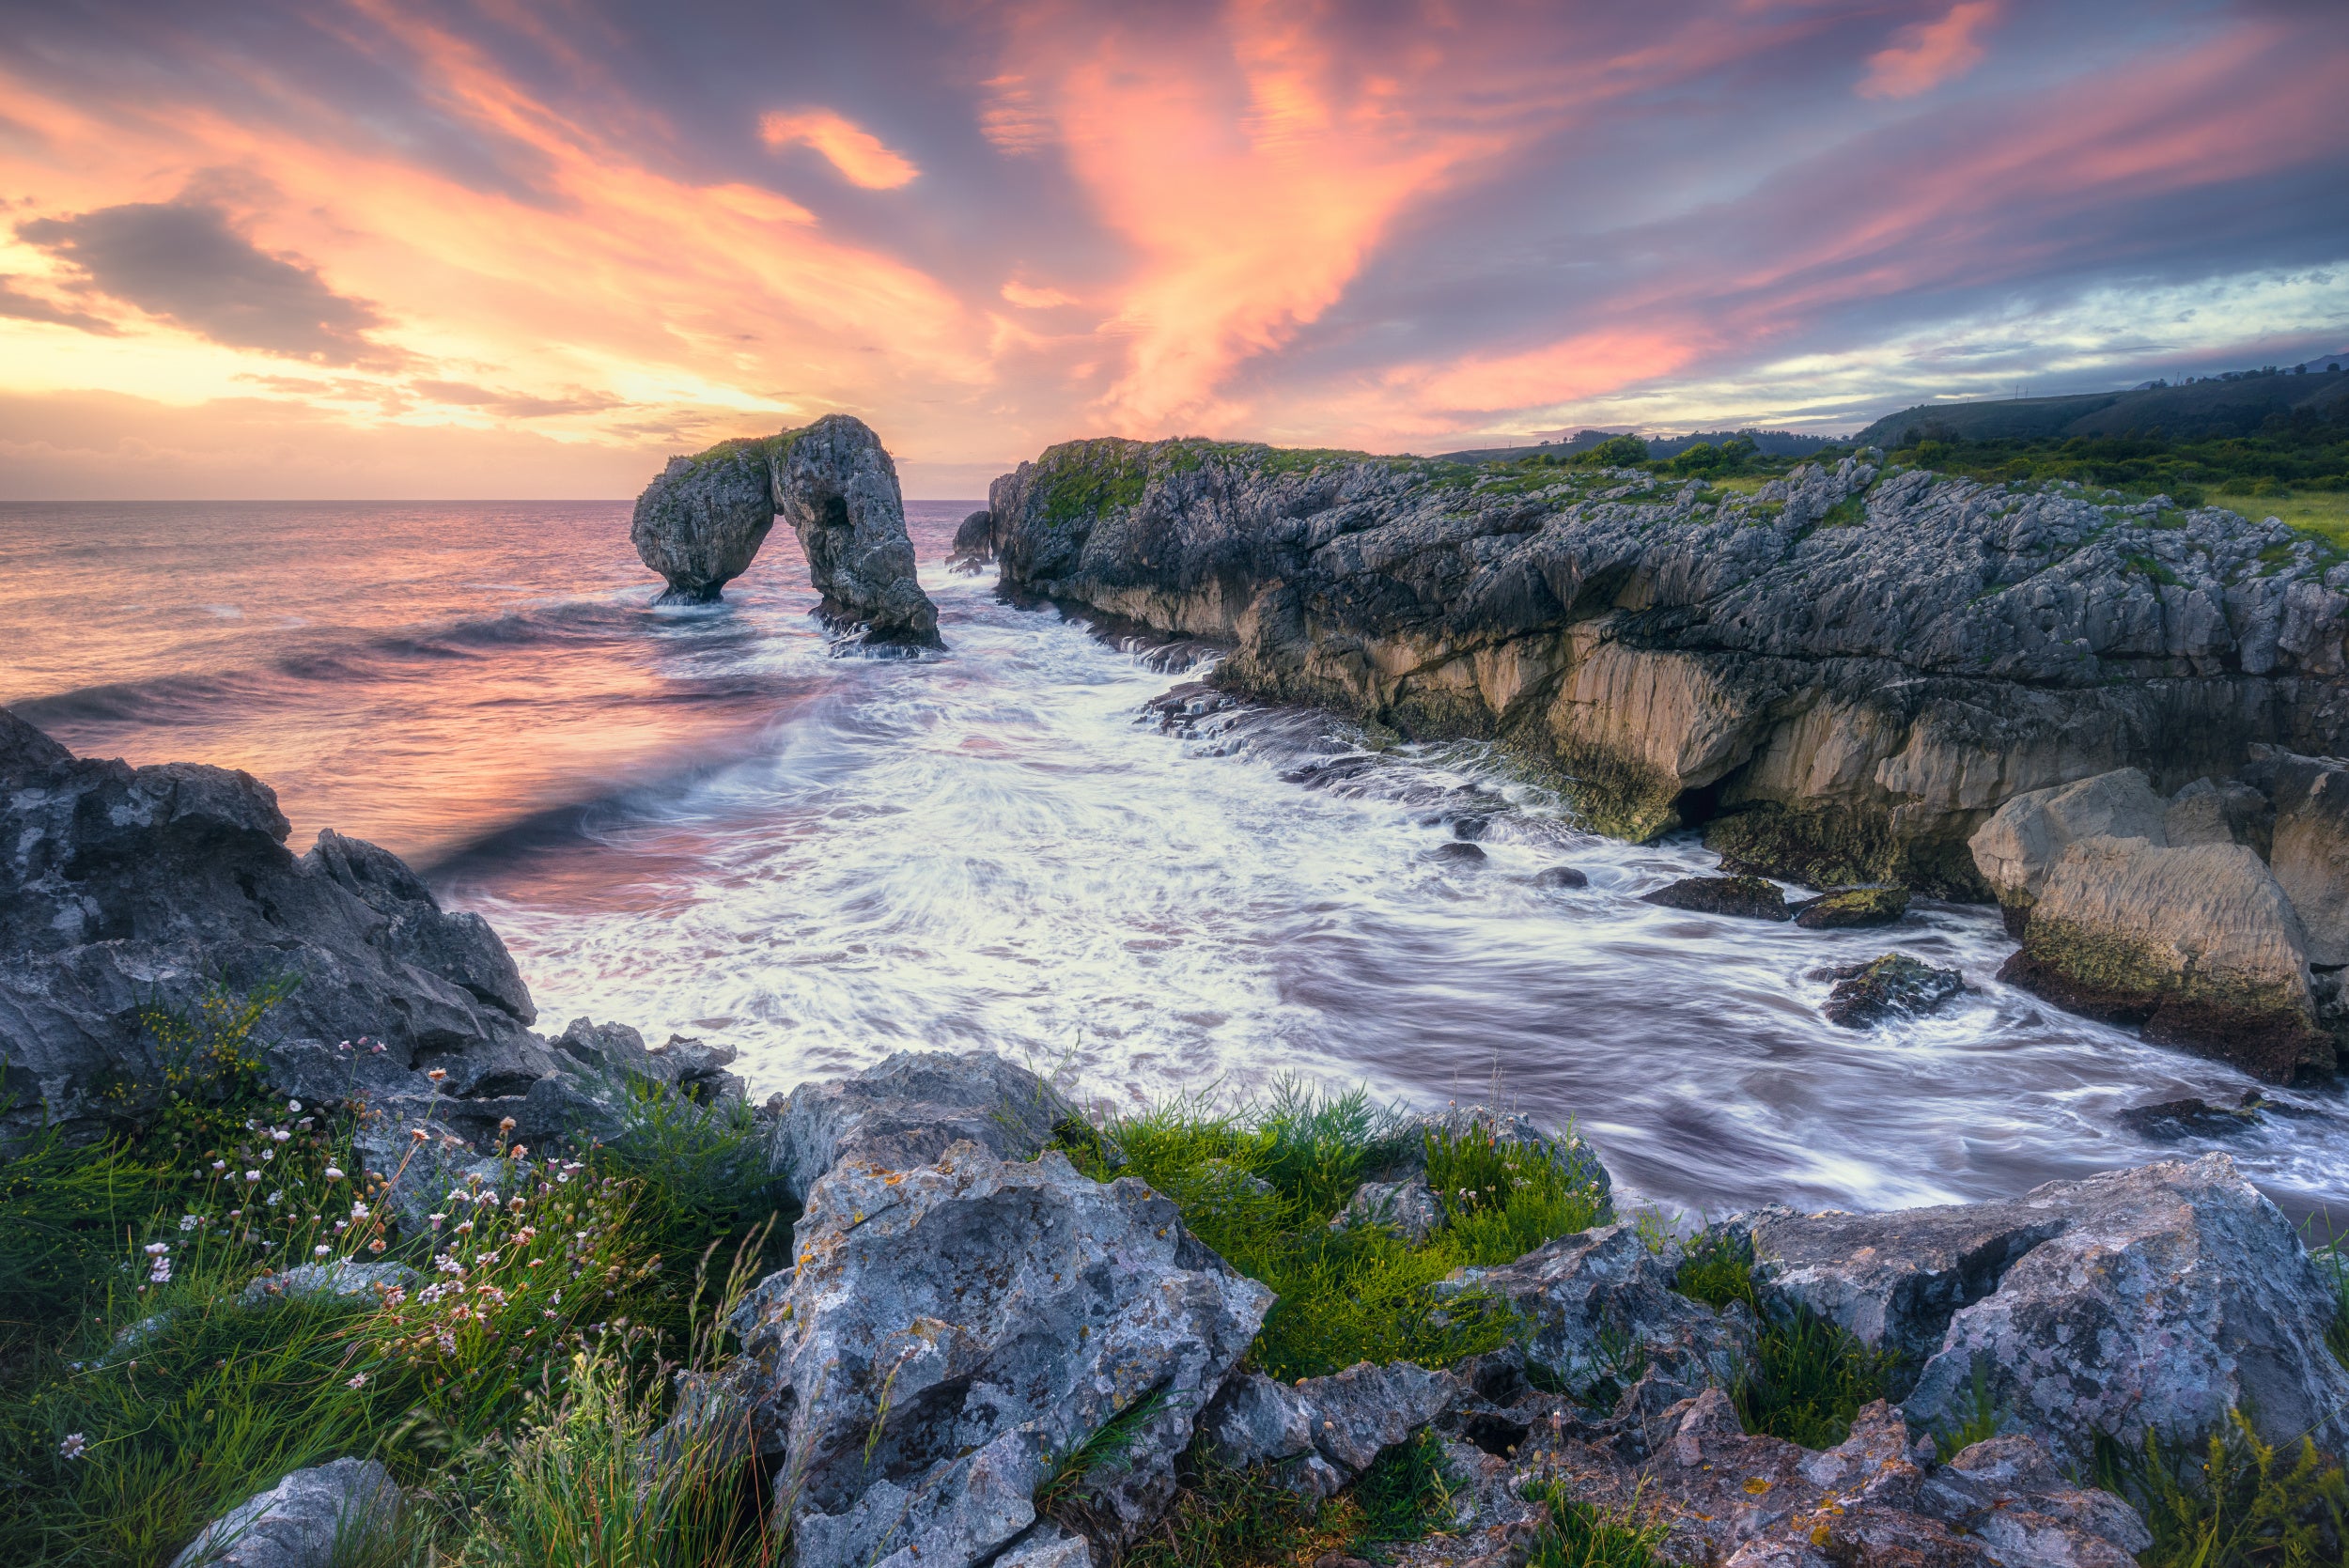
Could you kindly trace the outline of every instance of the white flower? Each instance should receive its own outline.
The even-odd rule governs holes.
[[[261,1172],[257,1169],[249,1169],[243,1172],[243,1179],[248,1183],[257,1184],[261,1178]]]
[[[350,1222],[346,1219],[337,1219],[334,1224],[334,1230],[338,1234],[347,1230]]]
[[[313,1248],[314,1256],[322,1257],[329,1255],[331,1249],[327,1244],[319,1244]]]
[[[302,1102],[297,1098],[288,1100],[288,1107],[289,1113],[299,1114],[303,1109]]]
[[[59,1452],[62,1457],[70,1460],[81,1457],[86,1450],[86,1443],[85,1435],[81,1433],[73,1433],[66,1436],[59,1444]]]
[[[291,1135],[288,1130],[282,1128],[272,1128],[270,1135],[273,1141],[281,1143],[289,1141]]]
[[[428,1216],[429,1224],[436,1230],[447,1217],[444,1212],[435,1212]]]
[[[276,1150],[272,1147],[263,1149],[260,1157],[265,1162],[273,1160]]]
[[[284,1199],[283,1189],[272,1192],[268,1197],[267,1202],[270,1206],[277,1206]]]
[[[224,1172],[226,1168],[226,1162],[222,1159],[214,1159],[210,1164],[210,1169],[215,1172]]]
[[[330,1181],[339,1181],[345,1179],[345,1172],[336,1167],[331,1165],[325,1169],[325,1177]]]
[[[354,1202],[350,1208],[350,1216],[354,1219],[364,1219],[368,1217],[370,1213],[368,1206],[363,1202]]]
[[[146,1245],[144,1250],[148,1256],[160,1256],[168,1252],[169,1247],[167,1243],[159,1241]]]
[[[179,1223],[179,1228],[182,1233],[194,1230],[200,1223],[199,1217],[193,1213],[187,1213],[182,1216]]]
[[[455,1233],[460,1234],[471,1234],[474,1228],[474,1223],[467,1219],[454,1227]]]

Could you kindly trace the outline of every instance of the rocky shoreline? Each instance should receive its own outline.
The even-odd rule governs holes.
[[[978,1053],[903,1053],[852,1078],[802,1085],[754,1112],[765,1175],[797,1209],[789,1265],[757,1282],[732,1319],[740,1353],[681,1388],[662,1445],[717,1445],[763,1476],[769,1523],[802,1568],[1110,1564],[1183,1509],[1207,1465],[1308,1500],[1338,1498],[1403,1445],[1433,1443],[1454,1481],[1441,1533],[1401,1550],[1398,1560],[1515,1568],[1569,1502],[1648,1532],[1658,1561],[1735,1564],[2125,1564],[2153,1539],[2127,1499],[2087,1484],[2105,1445],[2193,1444],[2233,1424],[2281,1449],[2349,1450],[2349,1294],[2224,1154],[2050,1184],[2010,1201],[1868,1215],[1760,1209],[1678,1237],[1615,1213],[1600,1150],[1499,1109],[1465,1108],[1411,1125],[1349,1182],[1334,1229],[1423,1250],[1482,1210],[1439,1188],[1431,1160],[1457,1139],[1571,1183],[1588,1220],[1509,1261],[1456,1268],[1434,1287],[1437,1308],[1509,1325],[1497,1348],[1439,1366],[1396,1360],[1281,1381],[1254,1364],[1275,1293],[1197,1238],[1220,1204],[1267,1201],[1276,1188],[1236,1168],[1177,1200],[1133,1175],[1118,1133],[1030,1071]],[[189,1001],[225,977],[286,978],[284,1032],[258,1067],[274,1090],[313,1107],[362,1104],[401,1233],[431,1238],[440,1192],[501,1192],[497,1144],[588,1144],[616,1127],[615,1085],[721,1108],[742,1101],[725,1049],[582,1020],[547,1039],[504,946],[478,918],[444,912],[395,856],[331,833],[297,859],[267,785],[222,768],[86,761],[0,713],[0,775],[9,829],[5,1033],[15,1141],[55,1123],[87,1134],[163,1082],[139,1011],[156,994]],[[397,1514],[381,1465],[347,1460],[283,1477],[179,1560],[324,1568],[338,1521]],[[1848,1436],[1805,1443],[1746,1430],[1738,1404],[1769,1333],[1828,1333],[1883,1369],[1890,1393],[1848,1414]],[[2010,820],[2034,856],[2064,833]],[[2077,799],[2050,808],[2077,831]],[[2044,880],[2028,925],[2048,918]]]

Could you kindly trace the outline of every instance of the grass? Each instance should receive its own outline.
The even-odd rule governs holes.
[[[2108,1439],[2098,1442],[2094,1483],[2126,1498],[2139,1510],[2154,1538],[2153,1546],[2139,1556],[2145,1568],[2314,1568],[2349,1560],[2349,1479],[2305,1436],[2289,1457],[2260,1439],[2241,1412],[2233,1412],[2228,1427],[2211,1435],[2201,1447],[2173,1444],[2150,1432],[2139,1449],[2126,1449]]]
[[[1319,1506],[1286,1488],[1276,1475],[1263,1467],[1241,1470],[1205,1464],[1185,1476],[1182,1489],[1166,1515],[1119,1559],[1119,1568],[1242,1568],[1253,1564],[1305,1564],[1331,1553],[1380,1561],[1392,1546],[1422,1539],[1451,1521],[1458,1478],[1448,1467],[1440,1441],[1425,1431],[1388,1451],[1346,1493]]]
[[[1520,1327],[1500,1302],[1474,1293],[1439,1297],[1435,1286],[1458,1267],[1509,1262],[1543,1242],[1610,1219],[1605,1200],[1579,1170],[1494,1141],[1487,1131],[1420,1134],[1396,1112],[1374,1106],[1361,1092],[1329,1096],[1283,1082],[1264,1101],[1223,1110],[1203,1099],[1176,1099],[1099,1129],[1124,1161],[1112,1167],[1100,1139],[1062,1137],[1059,1143],[1088,1174],[1139,1176],[1175,1202],[1190,1230],[1240,1271],[1271,1286],[1278,1296],[1250,1357],[1253,1365],[1281,1379],[1329,1374],[1364,1359],[1441,1366],[1508,1343]],[[1416,1154],[1423,1162],[1447,1220],[1424,1243],[1412,1243],[1384,1224],[1329,1226],[1362,1180]]]
[[[647,1095],[631,1101],[624,1134],[610,1147],[489,1150],[499,1174],[453,1191],[428,1235],[396,1234],[380,1213],[398,1171],[368,1172],[354,1143],[363,1109],[305,1107],[272,1095],[257,1078],[257,1031],[280,990],[255,998],[214,997],[148,1019],[155,1076],[120,1088],[112,1135],[78,1147],[52,1130],[0,1167],[0,1560],[134,1568],[163,1564],[208,1520],[293,1469],[346,1455],[381,1458],[401,1483],[433,1499],[417,1549],[452,1563],[677,1560],[549,1534],[567,1502],[610,1496],[614,1433],[656,1426],[679,1365],[706,1365],[724,1350],[719,1309],[764,1270],[776,1228],[773,1192],[745,1176],[755,1155],[747,1110],[709,1110]],[[400,1265],[415,1272],[344,1295],[285,1289],[279,1276],[297,1265]],[[638,1508],[629,1528],[683,1540],[693,1505]],[[694,1471],[693,1498],[718,1497],[741,1478]]]
[[[1843,1441],[1859,1408],[1877,1400],[1895,1397],[1905,1368],[1896,1353],[1872,1350],[1842,1327],[1799,1306],[1789,1312],[1763,1312],[1750,1273],[1750,1260],[1719,1235],[1708,1235],[1692,1246],[1674,1281],[1681,1293],[1719,1309],[1738,1300],[1756,1312],[1760,1326],[1755,1359],[1731,1392],[1747,1432],[1778,1436],[1812,1449],[1828,1449]]]
[[[1658,1550],[1664,1536],[1663,1527],[1570,1498],[1561,1482],[1530,1483],[1522,1496],[1544,1506],[1548,1515],[1527,1555],[1527,1568],[1662,1568]]]
[[[2315,491],[2261,497],[2230,494],[2222,491],[2207,496],[2207,504],[2237,512],[2255,521],[2273,516],[2294,530],[2323,539],[2338,550],[2349,551],[2349,490]]]

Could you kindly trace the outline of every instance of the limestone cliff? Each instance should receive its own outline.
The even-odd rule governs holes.
[[[2077,489],[1994,487],[1857,461],[1805,466],[1746,495],[1629,471],[1462,464],[1211,442],[1099,440],[1058,445],[993,484],[989,503],[1005,586],[1232,645],[1219,679],[1259,697],[1326,704],[1406,734],[1498,736],[1558,768],[1594,827],[1639,838],[1696,819],[1732,864],[1820,883],[1886,879],[1937,893],[1983,896],[1966,839],[2008,797],[2133,765],[2166,788],[2234,774],[2254,741],[2333,753],[2349,741],[2349,683],[2343,677],[2349,569],[2280,525]]]

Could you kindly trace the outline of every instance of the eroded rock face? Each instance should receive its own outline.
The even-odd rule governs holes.
[[[2147,768],[2158,789],[2233,775],[2255,740],[2318,753],[2349,750],[2349,706],[2340,702],[2349,577],[2284,528],[2201,509],[2174,528],[2155,504],[2116,505],[2058,487],[2036,492],[1849,462],[1804,468],[1744,499],[1626,471],[1480,471],[1427,461],[1184,441],[1151,444],[1104,440],[1059,445],[996,482],[989,494],[1005,584],[1232,646],[1217,679],[1240,691],[1364,714],[1408,734],[1497,734],[1545,756],[1579,782],[1579,805],[1599,829],[1642,837],[1672,824],[1686,791],[1714,792],[1707,839],[1732,864],[1820,886],[1879,881],[1980,896],[1967,838],[2010,797],[2130,767]]]
[[[2349,1437],[2349,1376],[2324,1343],[2336,1298],[2290,1222],[2242,1176],[2227,1155],[2214,1155],[2042,1187],[2015,1201],[1862,1215],[1763,1210],[1747,1219],[1765,1312],[1807,1308],[1922,1368],[1904,1412],[1917,1429],[1951,1433],[1974,1415],[1978,1373],[2005,1431],[2027,1433],[2065,1464],[2087,1465],[2092,1433],[2105,1430],[2134,1445],[2149,1428],[2192,1443],[2241,1407],[2267,1440],[2294,1444],[2304,1430],[2334,1448]]]
[[[2231,843],[2161,848],[2140,838],[2094,837],[2071,843],[2045,877],[2020,948],[2000,975],[2074,1012],[2116,1022],[2143,1024],[2147,1039],[2220,1057],[2276,1083],[2333,1071],[2336,1054],[2332,1036],[2317,1027],[2301,923],[2277,880],[2250,848]]]
[[[448,1096],[520,1094],[555,1064],[527,1026],[536,1014],[509,954],[478,915],[444,910],[408,868],[388,851],[328,831],[301,858],[282,843],[289,828],[270,788],[245,773],[187,763],[145,767],[74,757],[38,730],[0,709],[0,1055],[11,1105],[0,1113],[0,1141],[48,1119],[94,1130],[101,1110],[93,1097],[109,1072],[146,1080],[160,1071],[140,1010],[153,1003],[188,1009],[216,984],[241,994],[287,977],[300,982],[268,1015],[269,1032],[288,1042],[272,1059],[316,1061],[320,1088],[357,1085],[387,1094],[429,1091],[418,1069],[440,1066]],[[335,1048],[364,1037],[384,1044],[383,1053]]]
[[[1753,1354],[1755,1324],[1740,1302],[1720,1312],[1678,1294],[1672,1284],[1681,1256],[1675,1248],[1653,1252],[1635,1226],[1608,1225],[1557,1239],[1509,1265],[1456,1270],[1442,1285],[1449,1292],[1477,1290],[1505,1302],[1532,1327],[1523,1354],[1568,1391],[1584,1398],[1610,1386],[1624,1389],[1643,1379],[1651,1385],[1647,1397],[1663,1394],[1659,1405],[1712,1387],[1730,1388]]]
[[[277,1485],[258,1494],[212,1523],[173,1560],[171,1568],[328,1568],[363,1551],[369,1538],[396,1526],[401,1506],[401,1492],[386,1468],[377,1461],[348,1458],[288,1474]]]
[[[1174,1459],[1189,1445],[1196,1421],[1254,1336],[1272,1294],[1236,1273],[1188,1234],[1171,1203],[1132,1179],[1100,1185],[1078,1173],[1058,1152],[1013,1163],[963,1141],[931,1163],[896,1168],[849,1155],[813,1184],[795,1238],[796,1265],[761,1284],[737,1319],[746,1345],[734,1386],[752,1407],[763,1449],[783,1455],[776,1491],[805,1568],[957,1568],[988,1560],[1036,1525],[1035,1495],[1087,1438],[1121,1415],[1134,1422],[1124,1468],[1090,1475],[1075,1498],[1096,1538],[1134,1534],[1165,1507],[1174,1489]]]
[[[779,514],[791,526],[806,559],[823,615],[872,644],[940,647],[935,609],[921,589],[894,463],[873,431],[859,419],[836,414],[772,437],[726,442],[694,457],[675,458],[637,500],[630,534],[642,560],[669,583],[659,603],[696,603],[716,601],[724,583],[748,569]]]
[[[803,1200],[818,1179],[840,1161],[852,1158],[892,1169],[908,1169],[934,1161],[953,1143],[970,1141],[1003,1159],[1029,1159],[1051,1142],[1057,1124],[1081,1125],[1065,1100],[1041,1079],[988,1051],[895,1053],[869,1070],[842,1079],[804,1083],[769,1103],[777,1117],[770,1139],[769,1166],[793,1200]]]
[[[2029,914],[2057,862],[2074,843],[2095,837],[2132,838],[2165,846],[2167,804],[2154,792],[2143,771],[2129,767],[2058,787],[2026,792],[2009,799],[1970,839],[1969,850],[1989,891],[2010,916]]]
[[[1199,1432],[1219,1462],[1237,1467],[1257,1465],[1281,1465],[1283,1482],[1301,1494],[1328,1498],[1367,1470],[1382,1452],[1441,1416],[1468,1389],[1457,1376],[1402,1361],[1382,1366],[1362,1362],[1337,1374],[1283,1384],[1255,1372],[1229,1380],[1204,1420]]]
[[[2349,965],[2349,764],[2337,759],[2286,756],[2273,768],[2275,815],[2270,862],[2277,880],[2302,923],[2310,963],[2330,967]]]

